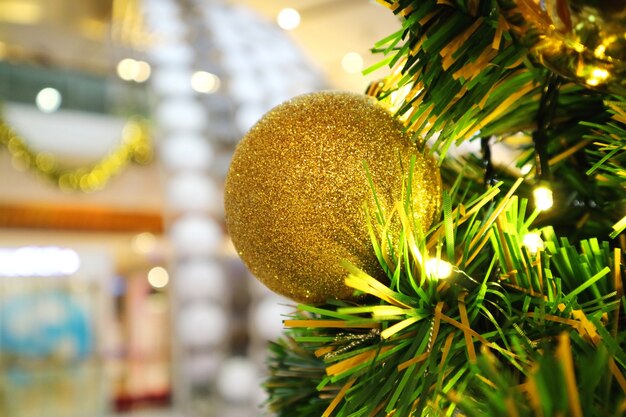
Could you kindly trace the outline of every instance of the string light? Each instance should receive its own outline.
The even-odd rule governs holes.
[[[531,254],[536,254],[540,250],[544,250],[544,243],[542,239],[540,234],[536,232],[528,232],[523,238],[523,245],[528,249]]]
[[[533,165],[531,164],[524,164],[520,169],[521,176],[522,175],[526,175],[530,173],[533,167]]]
[[[594,68],[591,72],[590,76],[586,79],[586,83],[591,86],[596,86],[600,84],[601,82],[605,82],[609,76],[609,72],[605,69],[601,68]]]
[[[450,276],[453,270],[453,268],[451,264],[443,260],[436,258],[432,258],[427,260],[424,266],[426,271],[426,274],[433,278],[438,279],[444,279]]]
[[[552,191],[548,185],[542,184],[534,188],[533,193],[535,205],[536,208],[541,211],[549,210],[553,205],[553,195]]]

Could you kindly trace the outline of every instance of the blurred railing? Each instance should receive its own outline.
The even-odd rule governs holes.
[[[0,97],[3,101],[34,104],[37,94],[44,88],[51,87],[59,91],[62,97],[61,108],[91,112],[124,115],[147,115],[148,90],[145,84],[133,82],[124,82],[111,75],[107,76],[102,76],[66,69],[61,69],[2,61],[0,65]]]

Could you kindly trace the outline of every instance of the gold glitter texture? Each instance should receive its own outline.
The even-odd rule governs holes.
[[[372,217],[376,207],[363,164],[367,164],[382,209],[388,214],[395,203],[403,199],[403,187],[411,156],[416,155],[412,191],[414,214],[424,229],[429,228],[439,208],[441,196],[441,181],[438,169],[433,159],[420,153],[403,130],[401,124],[371,97],[348,93],[326,91],[299,96],[272,109],[246,135],[236,150],[225,185],[225,207],[228,230],[239,255],[253,274],[271,290],[300,302],[318,303],[330,298],[349,299],[353,291],[344,285],[345,270],[340,266],[340,260],[346,259],[375,277],[384,277],[371,245],[363,203],[368,203]]]

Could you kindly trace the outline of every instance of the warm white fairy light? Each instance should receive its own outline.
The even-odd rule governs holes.
[[[432,258],[427,260],[424,266],[426,271],[426,274],[433,278],[438,279],[442,279],[446,278],[450,276],[453,270],[453,268],[451,264],[443,260],[435,258]]]
[[[606,81],[610,74],[609,73],[606,69],[600,68],[594,68],[590,75],[587,79],[586,81],[588,85],[595,86],[599,85],[602,82]]]
[[[520,171],[521,175],[525,175],[529,174],[533,167],[533,165],[531,164],[524,164],[520,169]]]
[[[542,239],[540,234],[536,232],[528,232],[523,238],[523,245],[528,249],[531,254],[536,254],[540,250],[544,249],[544,243]]]
[[[553,194],[551,189],[546,185],[538,185],[533,191],[534,200],[536,208],[541,211],[549,210],[553,205]]]

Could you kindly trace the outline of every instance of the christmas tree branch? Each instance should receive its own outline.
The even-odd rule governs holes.
[[[424,415],[428,413],[449,414],[478,400],[481,410],[507,407],[524,415],[533,412],[532,405],[552,393],[537,388],[522,390],[513,387],[539,387],[561,374],[566,387],[585,385],[579,363],[593,362],[609,379],[591,392],[595,407],[610,392],[613,399],[598,409],[617,410],[624,397],[622,382],[626,363],[623,342],[614,330],[623,326],[620,321],[622,263],[617,253],[607,244],[595,240],[583,241],[578,248],[557,237],[551,228],[541,229],[542,243],[533,245],[526,240],[534,213],[527,213],[527,203],[510,193],[492,205],[497,193],[489,192],[465,205],[444,208],[444,219],[428,237],[420,239],[405,220],[401,232],[392,235],[405,241],[389,270],[392,275],[400,271],[400,282],[406,281],[410,272],[418,286],[397,284],[394,290],[350,265],[346,265],[350,273],[346,283],[368,297],[356,306],[341,301],[325,307],[299,306],[305,315],[286,322],[300,351],[305,351],[321,378],[316,388],[332,387],[337,396],[327,400],[325,415]],[[562,351],[565,336],[573,341],[568,351],[574,362],[564,374],[553,373],[563,355],[551,356],[553,350]],[[564,393],[563,402],[543,410],[572,410],[578,403],[569,390]],[[442,263],[450,263],[452,276],[442,279],[438,278]],[[452,256],[444,260],[436,247],[453,246]],[[270,380],[276,386],[290,386],[278,372]],[[271,363],[280,363],[281,357],[290,356],[288,345],[282,344],[283,349]],[[492,396],[482,388],[509,387]],[[297,415],[279,406],[279,416]],[[323,397],[309,391],[318,406]],[[506,370],[496,378],[491,370],[496,368]],[[391,215],[403,217],[400,205]],[[390,237],[378,235],[379,243]],[[379,228],[378,232],[391,233],[389,229]],[[325,376],[319,374],[320,367],[325,368]]]
[[[426,140],[438,134],[433,148],[443,155],[452,144],[472,137],[491,121],[499,117],[521,98],[539,92],[539,86],[535,75],[527,71],[522,71],[525,48],[515,42],[509,31],[509,25],[503,17],[493,11],[499,9],[495,1],[446,3],[431,0],[421,2],[391,1],[381,2],[403,18],[403,30],[384,39],[375,46],[374,51],[383,52],[392,58],[384,60],[391,65],[396,65],[399,73],[387,80],[382,96],[404,89],[403,97],[397,107],[397,113],[409,129],[421,140]],[[446,118],[439,117],[445,113]]]

